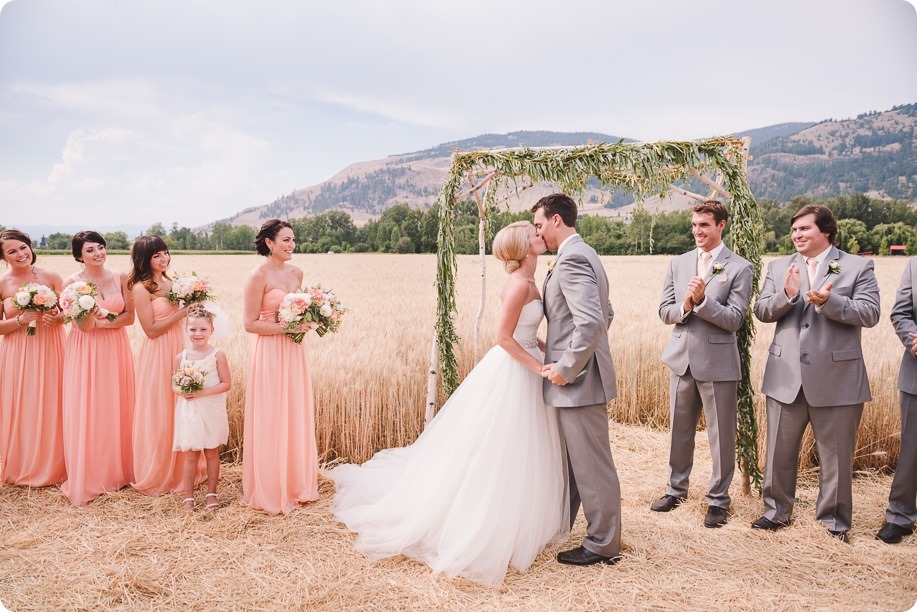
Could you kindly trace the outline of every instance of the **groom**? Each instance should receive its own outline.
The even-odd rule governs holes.
[[[616,379],[608,342],[607,329],[613,318],[607,278],[597,254],[576,232],[577,206],[571,198],[563,194],[553,194],[540,199],[533,207],[534,225],[550,250],[557,251],[557,258],[544,283],[543,299],[547,328],[544,373],[544,403],[557,408],[561,434],[566,450],[569,473],[570,511],[571,528],[582,502],[588,534],[580,547],[558,553],[557,562],[570,565],[615,564],[620,560],[621,509],[619,483],[609,444],[607,403],[616,397]]]

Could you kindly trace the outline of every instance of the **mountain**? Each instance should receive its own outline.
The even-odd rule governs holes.
[[[917,104],[909,104],[884,112],[870,112],[849,120],[827,120],[792,134],[777,137],[751,149],[753,157],[748,166],[749,182],[756,197],[785,201],[798,194],[826,197],[860,191],[872,197],[917,200],[917,147],[913,141],[917,130]]]
[[[758,198],[773,198],[787,202],[793,195],[808,194],[823,197],[858,191],[877,197],[917,200],[917,150],[914,146],[917,103],[882,112],[870,112],[851,120],[784,123],[738,133],[752,138],[748,175],[752,190]],[[593,142],[617,142],[623,138],[599,133],[564,133],[544,131],[523,131],[504,134],[485,134],[469,139],[445,143],[429,149],[352,164],[327,181],[285,195],[269,204],[251,207],[218,222],[256,226],[271,218],[295,218],[335,210],[346,211],[358,226],[381,215],[391,205],[402,203],[426,209],[435,203],[448,170],[452,151],[484,148],[574,146]],[[583,213],[626,218],[637,205],[631,193],[609,193],[596,187],[588,188],[582,197]],[[695,201],[679,194],[670,194],[663,198],[654,197],[643,201],[648,210],[661,211],[687,208]],[[508,200],[511,210],[524,210],[553,189],[551,185],[537,185]],[[686,186],[694,192],[708,193],[700,182]]]

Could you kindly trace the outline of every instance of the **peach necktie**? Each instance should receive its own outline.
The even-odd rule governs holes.
[[[709,270],[710,265],[711,253],[703,250],[700,254],[698,264],[698,269],[697,271],[699,276],[704,277],[706,276]]]
[[[813,288],[816,278],[817,274],[818,263],[817,258],[813,257],[806,258],[807,269],[809,284],[810,289]]]

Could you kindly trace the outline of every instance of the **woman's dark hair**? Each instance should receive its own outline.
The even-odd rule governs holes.
[[[0,251],[2,251],[2,245],[4,241],[11,240],[16,240],[24,243],[29,247],[32,256],[31,263],[34,264],[37,260],[37,256],[32,245],[30,237],[25,233],[15,229],[8,229],[0,232]],[[0,253],[0,259],[4,258],[3,257],[2,253]]]
[[[162,251],[168,253],[169,249],[164,240],[159,235],[145,235],[136,239],[131,248],[132,268],[128,277],[127,284],[129,290],[136,284],[141,283],[151,295],[156,292],[158,285],[153,279],[153,274],[150,262],[155,254]],[[170,280],[166,273],[162,273],[166,279]]]
[[[85,243],[89,242],[101,244],[103,247],[107,244],[102,235],[95,231],[82,231],[75,234],[71,241],[71,249],[74,259],[78,262],[82,263],[82,249]]]
[[[272,252],[265,242],[268,238],[273,241],[282,228],[287,228],[294,229],[288,222],[277,219],[270,219],[263,224],[255,238],[254,243],[257,254],[264,256],[269,256]]]

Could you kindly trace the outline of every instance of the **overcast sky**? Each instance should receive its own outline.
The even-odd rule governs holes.
[[[917,101],[917,9],[905,0],[565,0],[461,0],[359,0],[332,2],[209,0],[0,0],[0,225],[50,223],[96,226],[160,222],[196,226],[327,179],[351,163],[417,150],[483,133],[522,130],[592,131],[644,140],[701,138],[786,122],[843,118]]]

